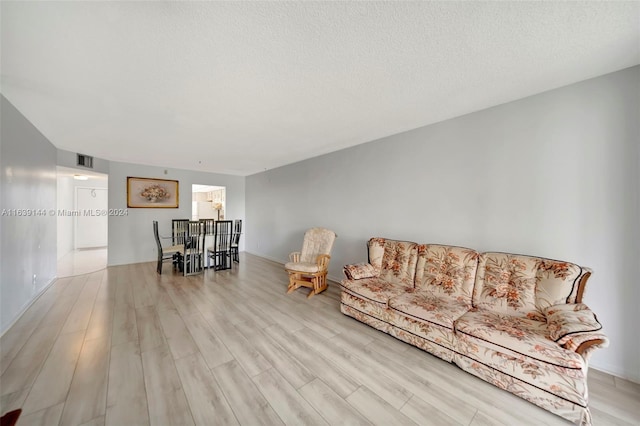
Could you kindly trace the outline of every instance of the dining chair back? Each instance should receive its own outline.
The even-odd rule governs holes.
[[[187,225],[189,221],[188,219],[172,219],[172,245],[180,245],[184,244],[185,240],[185,236]]]
[[[235,220],[233,224],[233,229],[231,241],[230,246],[230,256],[233,262],[239,263],[239,245],[240,239],[242,232],[242,220]]]
[[[205,235],[204,230],[204,223],[200,221],[188,221],[186,225],[185,240],[183,259],[183,273],[185,276],[192,275],[202,272],[204,267],[204,239]]]
[[[210,267],[210,260],[213,259],[213,267],[217,270],[228,269],[231,267],[230,256],[230,248],[232,229],[232,220],[220,220],[215,222],[213,245],[207,248],[207,267]]]

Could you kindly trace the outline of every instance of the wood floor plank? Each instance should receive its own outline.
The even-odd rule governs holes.
[[[176,367],[179,375],[196,425],[237,425],[238,422],[218,383],[200,354],[195,354],[186,356],[176,360]]]
[[[361,384],[365,385],[392,406],[398,409],[404,405],[412,395],[404,386],[388,377],[386,369],[378,369],[376,365],[367,358],[356,356],[333,342],[332,339],[322,339],[316,334],[310,330],[306,329],[295,333],[297,338],[298,337],[315,350],[318,355],[323,357],[330,362],[343,367],[348,373],[352,377]]]
[[[22,348],[38,326],[43,318],[52,307],[56,299],[56,294],[50,288],[40,296],[13,325],[0,338],[0,375],[4,373],[17,354]]]
[[[169,309],[162,309],[158,311],[158,314],[166,340],[174,359],[178,359],[188,355],[195,354],[199,352],[198,348],[184,323],[181,316],[175,308]]]
[[[232,361],[234,358],[229,351],[216,334],[212,331],[210,327],[203,317],[199,314],[183,317],[183,320],[201,354],[204,358],[209,368],[214,368],[219,365]]]
[[[253,322],[249,323],[244,322],[235,326],[244,336],[262,355],[267,361],[271,365],[295,388],[297,389],[313,380],[315,377],[298,359],[292,356],[284,349],[271,337],[266,334],[258,327]]]
[[[99,416],[87,422],[81,424],[80,426],[104,426],[105,424],[105,416]]]
[[[436,375],[426,376],[402,364],[393,361],[398,355],[396,354],[389,358],[372,349],[370,345],[362,346],[342,335],[338,335],[331,340],[349,352],[369,362],[373,369],[382,371],[395,382],[400,384],[410,392],[419,398],[410,406],[418,406],[425,405],[430,408],[432,417],[437,418],[442,417],[443,424],[452,421],[446,417],[443,417],[439,410],[450,413],[454,420],[461,424],[468,424],[476,413],[477,409],[471,405],[466,403],[463,397],[452,395],[441,386]]]
[[[180,286],[175,283],[180,277],[175,277],[170,279],[170,285],[166,285],[166,290],[170,297],[175,307],[183,318],[187,316],[194,315],[199,313],[198,309],[194,306],[189,297],[186,293]]]
[[[95,296],[92,298],[78,298],[70,312],[66,320],[62,329],[62,333],[86,330],[90,319],[93,308]]]
[[[430,426],[437,426],[444,425],[453,426],[466,425],[470,423],[470,420],[466,422],[462,423],[455,420],[446,414],[437,407],[426,402],[414,395],[399,411],[419,425]]]
[[[116,308],[116,304],[114,307],[114,316],[113,320],[111,344],[114,346],[128,342],[137,342],[139,338],[138,333],[135,308],[127,306],[120,308]]]
[[[259,351],[254,348],[253,343],[248,341],[232,324],[215,316],[203,314],[203,316],[214,332],[223,342],[235,359],[242,367],[249,376],[252,377],[265,371],[271,368],[271,364],[265,359]]]
[[[135,308],[135,303],[133,293],[133,286],[130,281],[116,281],[115,304],[114,309],[119,310],[129,308]]]
[[[31,387],[56,340],[60,328],[59,324],[58,326],[37,328],[20,350],[0,378],[0,391],[3,396],[27,388]]]
[[[640,397],[640,383],[634,383],[634,382],[617,377],[614,377],[614,382],[616,388],[630,393]]]
[[[136,308],[136,319],[141,352],[143,352],[157,348],[165,345],[165,339],[156,309],[152,306],[146,306],[144,307]]]
[[[233,411],[240,424],[249,426],[254,425],[281,425],[283,422],[261,393],[235,360],[232,360],[213,369],[213,373]]]
[[[110,299],[111,298],[100,299],[100,293],[98,293],[86,332],[85,337],[86,340],[106,338],[110,339],[112,334],[114,309],[114,300]],[[104,286],[104,281],[101,288],[101,290]]]
[[[169,349],[166,345],[142,352],[142,357],[150,423],[151,426],[172,425],[194,425],[193,419],[172,357]]]
[[[320,378],[336,392],[340,396],[344,398],[359,388],[359,383],[352,379],[340,365],[331,363],[315,352],[313,348],[300,340],[294,335],[280,328],[279,325],[273,325],[264,330],[270,336],[286,350],[295,355],[316,377]]]
[[[416,423],[399,411],[394,408],[383,399],[367,388],[363,386],[347,398],[347,402],[350,404],[372,423],[376,425],[400,425],[415,426]]]
[[[469,425],[472,426],[508,426],[503,423],[482,412],[478,411],[474,417]]]
[[[22,408],[25,400],[30,390],[30,387],[26,387],[17,391],[0,396],[0,413],[4,413],[18,409]]]
[[[148,408],[141,354],[137,340],[111,347],[109,373],[109,381],[105,424],[109,426],[136,425],[149,426]]]
[[[30,414],[45,408],[47,408],[65,401],[68,393],[84,338],[84,331],[61,334],[54,344],[40,372],[37,377],[25,402],[23,409],[24,414]]]
[[[78,298],[81,299],[91,300],[95,300],[105,274],[107,273],[106,270],[101,270],[87,275],[87,280],[83,289],[79,294]]]
[[[103,271],[103,273],[100,286],[96,295],[96,304],[101,304],[108,305],[110,304],[115,305],[115,298],[117,287],[117,273],[114,272],[109,268]]]
[[[85,423],[97,417],[104,416],[106,409],[107,388],[109,368],[110,340],[107,338],[86,340],[80,354],[67,397],[62,417],[60,421],[60,426],[71,426]]]
[[[147,284],[144,278],[145,270],[144,266],[141,264],[137,264],[135,268],[135,272],[138,277],[137,285],[133,286],[133,296],[136,309],[145,307],[154,306],[154,302],[148,289],[147,288]]]
[[[352,406],[332,390],[332,389],[319,379],[315,379],[298,390],[300,393],[330,425],[358,425],[363,426],[372,424]]]
[[[57,327],[59,331],[64,325],[67,319],[68,315],[76,301],[78,295],[71,292],[69,293],[67,289],[72,287],[67,287],[63,293],[58,296],[54,304],[42,318],[38,327]],[[77,291],[81,291],[82,287],[81,285]]]
[[[275,369],[270,369],[252,378],[254,382],[281,419],[288,425],[327,425],[326,421],[320,415]]]
[[[43,426],[58,425],[64,408],[64,402],[56,405],[49,407],[27,415],[21,415],[17,423],[20,426]]]

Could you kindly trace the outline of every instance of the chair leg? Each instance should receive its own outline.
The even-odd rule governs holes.
[[[289,294],[295,290],[300,286],[296,284],[296,280],[300,278],[300,274],[293,273],[289,273],[289,283],[287,291],[287,294]]]
[[[325,274],[313,277],[312,279],[313,287],[307,297],[308,298],[312,297],[313,295],[318,294],[326,290],[328,287],[326,283],[326,272]]]

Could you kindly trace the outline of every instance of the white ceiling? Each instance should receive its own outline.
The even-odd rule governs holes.
[[[640,63],[640,2],[25,2],[1,1],[1,92],[58,148],[111,160],[241,175],[247,175],[422,126],[621,69]]]

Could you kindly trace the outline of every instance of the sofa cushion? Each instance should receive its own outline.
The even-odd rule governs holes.
[[[419,320],[427,321],[447,328],[453,330],[454,321],[461,316],[471,308],[470,304],[463,303],[453,300],[436,296],[427,292],[419,291],[414,292],[408,292],[397,296],[390,299],[388,303],[389,307],[403,315]]]
[[[482,310],[474,310],[466,313],[456,321],[455,326],[456,333],[461,333],[472,338],[475,343],[501,353],[516,357],[522,356],[554,366],[572,369],[581,369],[585,363],[580,354],[567,350],[548,338],[547,326],[546,322],[533,320],[519,316],[513,316]],[[461,347],[458,352],[465,353],[475,351],[467,347]],[[460,339],[461,344],[469,339]]]
[[[284,265],[286,270],[291,270],[299,272],[313,273],[317,273],[321,270],[320,266],[314,262],[288,262]]]
[[[357,280],[357,279],[370,278],[376,277],[379,271],[370,264],[368,263],[357,263],[359,264],[344,265],[344,272],[348,279]]]
[[[512,315],[518,315],[541,319],[543,315],[542,311],[549,306],[575,301],[580,280],[587,270],[575,264],[536,257],[502,253],[482,253],[479,257],[478,271],[473,294],[473,305],[479,308]]]
[[[379,277],[382,280],[392,284],[410,288],[414,288],[414,283],[417,258],[417,244],[412,242],[389,240],[384,240],[384,252],[382,257],[381,266]]]
[[[561,339],[574,334],[598,331],[602,328],[595,315],[585,304],[564,304],[552,306],[546,309],[544,313],[547,319],[547,328],[551,339],[560,343]]]
[[[534,258],[537,260],[536,289],[536,305],[538,309],[542,310],[551,306],[568,303],[576,303],[577,295],[580,281],[584,274],[591,271],[587,268],[583,268],[573,263],[541,258]]]
[[[374,237],[368,241],[368,261],[377,271],[376,276],[381,269],[382,265],[382,260],[384,253],[384,248],[386,239],[382,238],[378,238]]]
[[[415,281],[417,290],[426,291],[438,296],[456,300],[461,303],[470,305],[472,300],[472,294],[478,262],[478,253],[474,250],[465,248],[441,245],[419,245]]]
[[[366,279],[354,280],[350,280],[346,279],[342,280],[341,284],[344,290],[366,300],[380,304],[386,307],[389,299],[402,293],[406,290],[404,287],[393,285],[379,278],[364,278]]]
[[[473,305],[480,309],[511,315],[519,315],[538,314],[541,319],[542,315],[537,309],[535,304],[536,262],[533,258],[502,253],[482,253],[479,258],[478,272],[473,294]]]

